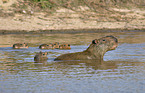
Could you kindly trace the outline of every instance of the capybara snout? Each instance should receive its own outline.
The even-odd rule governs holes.
[[[110,51],[108,50],[113,50],[118,46],[118,42],[117,38],[111,35],[109,36],[103,37],[99,39],[92,40],[92,44],[96,44],[98,46],[102,46],[102,48],[105,44],[107,50]]]

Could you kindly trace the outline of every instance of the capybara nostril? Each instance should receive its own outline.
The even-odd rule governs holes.
[[[109,39],[112,45],[113,46],[109,49],[112,50],[113,50],[117,48],[118,44],[118,39],[115,37],[111,35],[110,36],[106,36],[106,37],[110,37],[110,39]]]
[[[118,44],[119,43],[114,42],[116,43],[112,43],[113,46],[109,49],[112,50],[113,50],[117,48]]]
[[[113,47],[109,49],[112,50],[116,49],[117,45],[113,45]]]

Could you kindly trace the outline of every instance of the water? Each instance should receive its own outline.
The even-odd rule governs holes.
[[[18,35],[14,34],[4,35],[0,35],[0,93],[59,93],[144,93],[145,89],[145,32],[135,32],[125,33],[121,33],[93,33],[61,34],[32,34],[34,35],[26,34],[20,34]],[[101,63],[96,60],[92,61],[84,61],[80,62],[76,61],[68,62],[57,62],[53,61],[56,57],[62,54],[76,52],[85,50],[89,45],[93,39],[102,37],[108,35],[113,35],[117,37],[119,41],[119,45],[115,50],[107,52],[104,57],[104,62]],[[38,46],[43,43],[52,43],[56,41],[62,43],[67,43],[71,44],[71,50],[60,50],[56,49],[52,50],[44,50],[38,49]],[[35,54],[40,51],[46,51],[49,53],[47,62],[41,63],[34,63],[34,58]],[[19,42],[27,42],[31,48],[28,49],[12,49],[12,44],[13,44]]]

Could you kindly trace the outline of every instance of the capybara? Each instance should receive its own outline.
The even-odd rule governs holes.
[[[15,43],[17,44],[13,44],[13,48],[16,49],[25,48],[29,48],[28,44],[24,43]]]
[[[95,60],[93,59],[103,60],[103,58],[104,54],[108,51],[113,50],[118,46],[118,41],[116,37],[115,39],[115,37],[111,35],[112,36],[101,37],[103,38],[93,40],[89,47],[84,51],[82,52],[70,53],[61,55],[54,59],[55,60],[86,60],[90,59]]]
[[[53,45],[55,49],[59,49],[59,42],[55,42],[54,44],[53,42]]]
[[[59,49],[71,49],[70,44],[63,44],[59,46]]]
[[[55,49],[54,45],[52,44],[42,44],[38,47],[41,49]]]
[[[35,55],[34,60],[34,61],[39,62],[40,61],[44,61],[48,59],[47,54],[49,53],[45,52],[41,52],[41,51]]]

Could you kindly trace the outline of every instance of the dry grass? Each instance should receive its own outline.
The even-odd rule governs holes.
[[[27,9],[31,7],[32,9],[36,11],[40,11],[41,10],[42,12],[42,9],[46,11],[51,11],[49,12],[57,10],[60,7],[62,7],[70,9],[74,11],[79,8],[81,8],[78,6],[84,6],[82,7],[86,6],[91,10],[95,12],[101,12],[103,9],[104,13],[105,11],[109,11],[108,8],[109,7],[125,7],[129,8],[136,7],[144,8],[145,6],[145,1],[143,0],[17,0],[19,1],[18,3],[13,5],[14,7],[23,9],[27,8]]]

